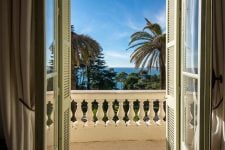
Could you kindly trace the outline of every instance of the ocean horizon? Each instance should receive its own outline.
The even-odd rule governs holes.
[[[109,67],[107,68],[111,69],[109,68],[114,69],[115,72],[119,73],[124,72],[128,74],[133,73],[139,73],[141,70],[141,68],[127,67]],[[149,75],[159,75],[160,73],[160,71],[155,68],[152,68],[150,72],[149,70]],[[148,69],[143,69],[146,70]]]

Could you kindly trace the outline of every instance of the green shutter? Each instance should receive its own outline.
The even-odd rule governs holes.
[[[167,129],[166,133],[167,141],[167,149],[170,150],[178,150],[179,148],[179,95],[179,73],[180,75],[179,68],[179,23],[180,25],[179,19],[179,15],[180,7],[179,0],[167,0],[167,30],[166,55],[166,62],[167,62],[166,66],[167,70],[166,85],[167,111],[167,126],[166,124]]]
[[[59,149],[62,150],[69,150],[70,140],[70,128],[69,124],[70,122],[69,118],[70,114],[70,101],[71,71],[70,66],[71,68],[71,39],[70,18],[70,0],[59,0],[59,75],[59,117],[60,115],[59,122]]]

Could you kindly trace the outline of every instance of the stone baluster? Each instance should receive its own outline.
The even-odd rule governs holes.
[[[142,101],[140,101],[139,110],[139,121],[140,125],[146,125],[145,121],[144,120],[145,115],[144,106],[144,102]]]
[[[73,99],[71,102],[71,110],[72,114],[71,121],[74,123],[76,120],[75,113],[77,108],[77,104]]]
[[[79,127],[83,127],[84,126],[84,122],[82,120],[83,115],[82,108],[82,101],[77,101],[77,109],[75,115],[76,113],[76,119],[77,119],[75,123],[76,126]]]
[[[123,102],[121,99],[119,102],[119,109],[117,115],[118,113],[118,117],[119,119],[116,124],[118,126],[125,126],[126,124],[124,120],[123,119],[125,115],[125,113],[123,107]]]
[[[163,107],[164,113],[165,114],[163,120],[166,121],[166,101],[164,99],[163,103]]]
[[[99,100],[98,104],[98,108],[96,116],[97,116],[98,122],[97,120],[96,125],[100,127],[101,126],[105,126],[105,122],[103,120],[104,115],[103,106],[103,101],[101,100]]]
[[[133,104],[133,100],[130,100],[129,103],[129,109],[128,113],[129,121],[129,125],[136,125],[136,122],[132,119],[134,119],[135,114],[133,106],[135,106]]]
[[[92,103],[90,100],[88,103],[87,116],[87,121],[86,125],[89,126],[94,126],[93,115],[92,107]]]
[[[53,124],[52,116],[53,110],[53,105],[50,100],[49,102],[48,100],[47,109],[47,118],[48,118],[46,123],[48,128]]]
[[[195,113],[194,115],[195,112],[192,113],[191,106],[192,105],[194,105],[194,100],[193,102],[192,96],[188,95],[187,96],[186,95],[187,99],[185,103],[184,103],[187,114],[186,112],[186,120],[185,124],[186,124],[188,128],[186,129],[193,129],[194,125],[194,120],[195,118],[194,117]]]
[[[150,124],[153,124],[151,125],[155,124],[155,123],[154,119],[155,115],[153,104],[154,100],[150,100],[149,104],[150,118]]]
[[[159,121],[158,121],[160,125],[161,125],[165,124],[164,119],[163,121],[165,114],[163,106],[163,100],[159,100],[159,112],[158,110]]]
[[[149,118],[149,121],[147,122],[146,123],[147,126],[151,124],[149,124],[150,122],[150,118],[151,120],[150,115],[150,103],[149,100],[147,100],[149,103],[148,102],[149,107],[146,113],[147,118]]]
[[[191,105],[193,105],[193,99],[191,94],[187,94],[189,95],[184,96],[184,108],[186,113],[183,114],[185,115],[184,122],[185,129],[186,137],[185,135],[186,141],[186,143],[191,144],[193,140],[192,136],[193,138],[194,136],[194,131],[195,129],[193,124],[194,122],[194,117],[193,115],[195,114],[192,114]]]
[[[107,112],[108,120],[107,125],[110,126],[115,126],[115,121],[113,120],[114,114],[113,105],[113,101],[109,101],[108,104],[108,108]]]

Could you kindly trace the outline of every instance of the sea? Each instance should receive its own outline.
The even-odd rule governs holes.
[[[118,73],[123,72],[128,73],[126,74],[135,73],[139,73],[141,69],[140,68],[126,67],[108,67],[114,69],[114,71]],[[149,70],[149,75],[159,75],[160,73],[160,71],[155,68],[152,68],[150,72]],[[146,69],[145,69],[143,70],[148,70]]]

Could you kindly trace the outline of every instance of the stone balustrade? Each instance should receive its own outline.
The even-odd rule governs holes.
[[[83,90],[81,91],[77,90],[75,91],[71,91],[71,121],[70,138],[71,142],[78,142],[101,141],[107,141],[130,140],[160,140],[165,139],[165,122],[166,118],[165,111],[165,91],[157,90],[120,90],[108,90],[101,91],[103,90]],[[48,120],[52,120],[49,114],[47,116]],[[48,104],[49,107],[53,105]]]
[[[160,140],[165,138],[165,98],[165,91],[147,90],[116,91],[85,91],[71,91],[71,109],[73,109],[71,112],[71,142],[103,141],[122,140]]]

